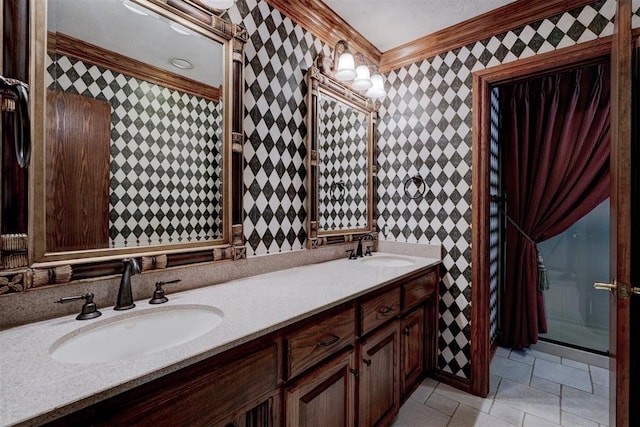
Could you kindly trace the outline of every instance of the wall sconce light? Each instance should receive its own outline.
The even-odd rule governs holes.
[[[333,66],[334,76],[337,80],[344,82],[351,82],[351,88],[356,91],[366,91],[365,95],[369,98],[375,99],[379,99],[385,96],[384,81],[381,75],[373,65],[375,71],[371,74],[371,66],[367,64],[364,56],[360,53],[352,54],[348,48],[348,44],[345,40],[341,40],[336,43],[334,50]]]

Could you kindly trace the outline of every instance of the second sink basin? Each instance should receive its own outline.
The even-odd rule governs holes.
[[[371,257],[364,258],[360,261],[367,265],[381,267],[404,267],[413,265],[415,262],[413,259],[399,255],[394,255],[382,254],[380,255],[374,255]]]
[[[213,307],[202,305],[178,305],[141,311],[108,319],[67,335],[56,342],[51,348],[51,358],[62,362],[84,364],[108,362],[153,352],[185,343],[201,336],[219,326],[223,318],[222,311]]]

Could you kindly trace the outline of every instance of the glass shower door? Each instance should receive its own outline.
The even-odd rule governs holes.
[[[545,306],[547,318],[548,333],[539,335],[543,339],[601,353],[609,353],[609,294],[593,289],[593,282],[609,282],[609,198],[563,233],[539,244],[538,246],[548,271],[550,288],[545,294]]]

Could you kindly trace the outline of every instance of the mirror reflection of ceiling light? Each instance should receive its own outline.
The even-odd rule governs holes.
[[[172,29],[176,32],[182,35],[191,35],[191,33],[188,29],[181,25],[177,23],[173,22],[170,23],[170,28]]]
[[[194,68],[193,64],[189,61],[185,59],[179,58],[175,58],[175,57],[169,59],[169,63],[176,67],[180,69],[190,69]]]
[[[139,5],[133,3],[129,0],[122,0],[122,4],[128,9],[134,13],[139,14],[137,15],[147,16],[148,14],[147,12],[142,9]]]
[[[212,8],[219,10],[225,10],[230,8],[235,2],[235,0],[200,0],[200,2]]]

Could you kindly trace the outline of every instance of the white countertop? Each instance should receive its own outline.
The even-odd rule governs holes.
[[[101,318],[78,322],[73,315],[25,325],[0,332],[0,425],[37,425],[83,408],[261,336],[366,293],[419,269],[439,264],[441,260],[405,256],[413,259],[415,264],[404,267],[376,267],[363,264],[361,260],[342,259],[259,275],[202,288],[167,295],[169,302],[161,305],[149,305],[147,300],[137,301],[134,309],[125,312],[103,309]],[[224,318],[220,326],[192,341],[152,353],[111,362],[78,365],[60,362],[50,358],[50,348],[55,342],[81,328],[118,316],[131,316],[146,310],[185,304],[209,305],[221,309]]]

